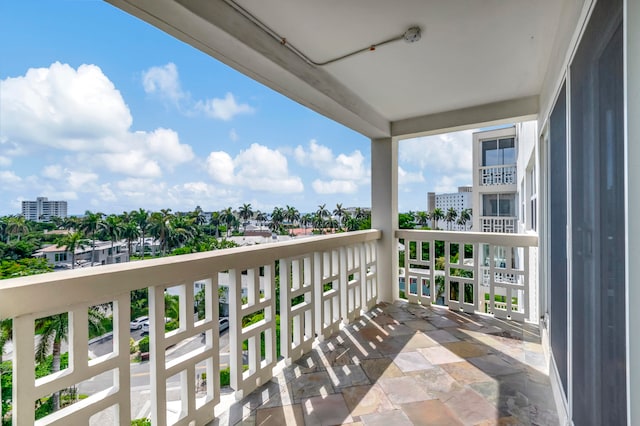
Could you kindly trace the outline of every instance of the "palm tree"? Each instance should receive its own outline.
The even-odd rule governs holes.
[[[251,204],[244,203],[240,208],[239,206],[239,215],[240,219],[242,219],[246,221],[250,220],[253,216],[254,213],[251,208]]]
[[[279,207],[274,207],[274,208],[271,214],[271,228],[274,232],[275,231],[279,230],[285,216],[285,210]]]
[[[431,213],[431,218],[433,221],[433,229],[436,230],[438,229],[438,221],[444,219],[445,216],[441,208],[435,208]]]
[[[471,221],[471,209],[463,209],[460,213],[458,220],[458,224],[464,227],[465,231],[467,229],[466,224]]]
[[[300,219],[300,222],[304,229],[306,236],[306,230],[308,226],[313,224],[313,217],[311,214],[307,213],[308,214],[304,214]]]
[[[141,256],[144,260],[145,237],[145,233],[147,229],[149,223],[150,213],[141,208],[137,211],[132,211],[131,214],[133,220],[138,226],[140,231],[141,239],[141,245],[140,250],[141,252]]]
[[[333,211],[334,216],[335,216],[339,219],[338,225],[340,229],[342,226],[342,220],[345,215],[346,212],[341,203],[338,203]]]
[[[75,253],[77,249],[84,249],[88,243],[88,240],[84,236],[84,234],[80,231],[76,231],[69,234],[60,239],[56,246],[59,247],[64,247],[66,252],[69,252],[71,255],[71,259],[72,269],[76,268],[75,267],[76,261],[76,255]]]
[[[267,214],[262,212],[259,209],[255,214],[255,218],[259,223],[261,227],[265,221],[268,220]]]
[[[418,224],[418,225],[423,226],[427,225],[429,218],[429,214],[425,211],[418,211],[416,214],[416,220]]]
[[[448,229],[451,230],[451,223],[455,221],[458,215],[456,210],[452,207],[450,207],[447,211],[445,218],[445,220],[448,224]]]
[[[122,237],[127,240],[127,246],[129,254],[133,253],[132,252],[132,242],[140,237],[140,232],[137,224],[132,221],[125,222],[123,219],[123,228],[121,234]]]
[[[61,345],[62,341],[68,341],[69,329],[68,314],[64,313],[38,319],[35,324],[36,332],[40,335],[40,339],[37,345],[35,357],[37,362],[42,362],[46,359],[51,347],[52,361],[52,373],[60,372],[60,367]],[[100,335],[104,330],[102,323],[104,316],[98,308],[93,307],[88,310],[89,329]],[[60,409],[60,392],[55,392],[52,397],[53,401],[53,410],[56,411]]]
[[[4,241],[8,242],[9,235],[7,231],[8,221],[8,217],[0,217],[0,242]]]
[[[96,240],[95,235],[97,230],[100,229],[100,223],[104,214],[100,212],[93,213],[87,210],[81,222],[80,227],[86,234],[91,236],[92,244],[92,249],[91,262],[93,263],[95,260],[95,242]]]
[[[171,213],[171,209],[161,209],[161,211],[152,213],[149,220],[149,234],[159,241],[162,255],[165,255],[168,247],[168,243],[171,230],[171,226],[170,222],[173,217]],[[195,221],[196,216],[194,216]]]
[[[11,235],[17,236],[17,240],[20,240],[21,236],[29,232],[29,228],[28,223],[23,216],[15,215],[17,216],[9,216],[6,227],[7,239],[8,243]]]
[[[111,251],[113,254],[113,249],[115,241],[119,240],[123,229],[123,225],[121,219],[117,215],[111,214],[105,218],[105,220],[100,222],[99,225],[100,229],[106,234],[108,238],[111,243]]]
[[[352,216],[347,213],[345,217],[345,223],[344,221],[345,226],[348,231],[355,231],[360,229],[360,220],[354,216]]]
[[[316,215],[319,219],[318,223],[321,223],[323,228],[325,225],[325,219],[330,217],[330,213],[328,209],[326,209],[326,204],[321,204],[323,205],[318,205],[318,210],[316,211]]]
[[[226,236],[229,237],[230,232],[235,216],[233,212],[231,207],[229,207],[220,212],[222,222],[225,223],[227,229]]]
[[[191,212],[190,216],[193,220],[193,223],[198,226],[203,226],[206,222],[206,218],[202,209],[200,206],[196,206],[196,207],[193,212]],[[170,210],[172,209],[167,209]]]
[[[317,213],[316,212],[313,216],[312,222],[315,229],[319,230],[319,231],[323,229],[325,225],[325,221],[324,218]]]
[[[287,205],[284,211],[284,216],[286,220],[290,222],[293,227],[295,224],[297,220],[298,222],[300,218],[300,214],[298,210],[294,207]]]
[[[215,237],[219,239],[219,227],[222,221],[220,212],[212,212],[209,224],[215,228]]]

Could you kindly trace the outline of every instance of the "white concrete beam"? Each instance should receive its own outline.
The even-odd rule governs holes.
[[[378,287],[378,301],[391,302],[398,298],[398,253],[395,235],[395,231],[398,227],[398,140],[394,138],[371,139],[371,154],[372,228],[380,230],[382,235],[378,243],[377,257]]]
[[[373,138],[390,136],[390,122],[349,89],[324,70],[309,64],[223,1],[179,0],[105,0],[110,3],[215,58],[253,79],[302,104],[362,134]]]
[[[522,98],[514,99],[439,113],[395,121],[391,123],[391,136],[404,139],[444,133],[494,125],[506,124],[537,119],[538,109],[538,95]]]

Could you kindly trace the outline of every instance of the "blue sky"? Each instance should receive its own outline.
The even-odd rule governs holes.
[[[19,213],[20,201],[41,196],[68,201],[70,214],[80,214],[87,210],[115,213],[139,208],[190,211],[198,204],[206,211],[252,203],[253,208],[271,212],[274,206],[294,205],[302,212],[316,211],[318,205],[370,206],[370,146],[367,138],[292,101],[189,46],[99,0],[5,0],[0,2],[0,194],[0,215]],[[471,181],[471,131],[400,142],[399,210],[426,210],[426,191],[448,192]]]

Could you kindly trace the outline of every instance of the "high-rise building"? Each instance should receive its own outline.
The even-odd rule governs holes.
[[[27,220],[42,222],[46,222],[50,221],[51,217],[60,217],[62,218],[67,217],[67,201],[49,201],[47,197],[37,197],[36,201],[22,201],[22,216]]]
[[[454,209],[459,217],[463,210],[472,209],[473,205],[473,192],[471,186],[462,186],[458,188],[458,192],[451,193],[437,194],[433,192],[428,192],[428,212],[431,213],[438,207],[445,215],[450,208]],[[468,223],[464,225],[458,224],[457,222],[447,223],[441,221],[438,227],[447,229],[448,230],[469,230],[472,224]]]

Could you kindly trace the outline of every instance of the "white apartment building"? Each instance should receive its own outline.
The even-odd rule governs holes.
[[[458,188],[458,192],[441,194],[436,194],[432,192],[428,192],[428,212],[432,212],[437,208],[441,209],[445,215],[450,208],[453,208],[457,213],[459,218],[461,212],[464,210],[473,208],[473,188],[470,186],[462,186]],[[440,229],[444,227],[448,230],[469,230],[473,223],[468,223],[465,225],[460,225],[456,222],[448,223],[443,223],[442,220],[439,224]]]
[[[67,201],[49,201],[47,197],[37,197],[36,201],[22,201],[22,216],[27,220],[42,222],[49,222],[52,217],[59,217],[63,218],[67,217]]]
[[[127,249],[127,242],[124,240],[113,243],[104,241],[97,241],[93,249],[90,244],[76,249],[75,252],[75,268],[113,264],[129,262],[129,253]],[[45,257],[49,264],[55,268],[71,269],[72,258],[71,254],[64,245],[59,247],[54,244],[43,248],[35,252],[34,257]]]

